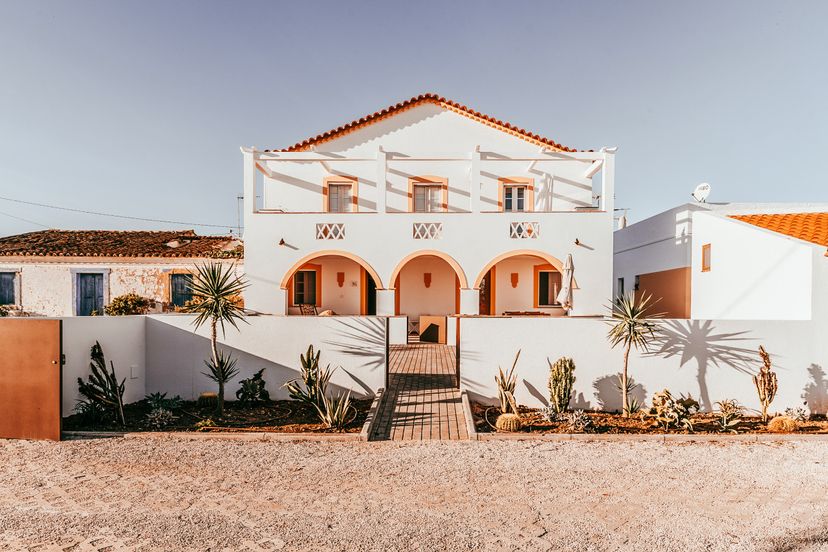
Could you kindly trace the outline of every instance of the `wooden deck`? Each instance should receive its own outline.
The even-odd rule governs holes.
[[[444,345],[418,343],[390,347],[388,386],[371,440],[390,440],[468,439],[459,390],[456,386],[456,368],[455,347]]]

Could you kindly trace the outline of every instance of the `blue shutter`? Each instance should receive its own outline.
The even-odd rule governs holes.
[[[11,305],[15,304],[14,284],[15,282],[15,273],[11,272],[0,273],[0,305]]]

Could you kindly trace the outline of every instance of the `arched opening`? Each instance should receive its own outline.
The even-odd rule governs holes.
[[[480,315],[564,316],[565,312],[556,299],[562,284],[562,273],[563,263],[558,259],[545,253],[531,250],[520,250],[500,255],[488,263],[477,277],[475,285],[480,291]]]
[[[407,316],[409,341],[424,341],[440,343],[446,343],[448,321],[446,316],[460,313],[460,288],[467,286],[466,276],[457,262],[449,256],[441,252],[431,251],[422,251],[408,256],[399,264],[392,274],[392,280],[395,291],[395,314]]]
[[[360,258],[350,253],[334,251],[322,251],[305,257],[296,263],[285,275],[280,286],[287,291],[287,314],[292,315],[376,315],[376,290],[381,287],[381,281],[373,268]]]

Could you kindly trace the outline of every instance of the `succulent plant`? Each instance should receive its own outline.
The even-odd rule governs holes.
[[[770,356],[765,350],[763,346],[759,346],[759,353],[764,364],[757,375],[753,376],[753,380],[756,387],[762,409],[762,422],[767,421],[768,416],[767,411],[775,396],[778,386],[776,373],[771,370],[772,366]]]
[[[767,427],[768,431],[774,433],[791,433],[797,431],[799,424],[793,417],[782,415],[784,416],[777,416],[773,418],[768,422]]]
[[[547,359],[549,366],[549,370],[548,387],[550,395],[550,404],[557,413],[563,412],[567,410],[571,399],[572,390],[575,379],[574,373],[575,367],[574,361],[570,358],[566,357],[561,357],[553,364]]]
[[[653,419],[656,425],[660,425],[665,429],[669,429],[670,427],[683,428],[691,432],[693,431],[691,416],[699,411],[699,403],[690,396],[685,397],[683,395],[678,398],[674,398],[669,390],[666,389],[653,395],[651,408],[642,413],[642,419]]]
[[[171,411],[162,407],[152,409],[145,417],[145,421],[148,426],[154,429],[159,430],[171,425],[177,418]]]
[[[517,378],[515,370],[521,351],[519,350],[516,355],[512,366],[508,373],[504,373],[502,368],[498,367],[498,373],[495,378],[498,389],[501,413],[505,414],[511,412],[517,414],[517,404],[514,395]]]
[[[495,423],[495,428],[499,431],[516,432],[521,430],[522,426],[522,423],[519,415],[512,413],[507,413],[499,415]]]
[[[723,432],[738,433],[736,428],[741,421],[744,409],[735,399],[726,399],[715,403],[718,407],[718,418],[719,430]]]

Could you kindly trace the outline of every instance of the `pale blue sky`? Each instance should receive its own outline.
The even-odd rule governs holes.
[[[824,153],[828,150],[828,31],[828,2],[616,2],[217,2],[1,1],[0,6],[0,196],[134,216],[234,226],[242,173],[239,146],[282,147],[417,94],[430,90],[578,149],[618,145],[617,206],[630,208],[631,222],[685,201],[696,183],[710,181],[715,201],[827,201]],[[59,228],[184,228],[167,224],[141,223],[0,202],[0,235],[41,229],[9,215]],[[222,230],[196,227],[205,234]]]

